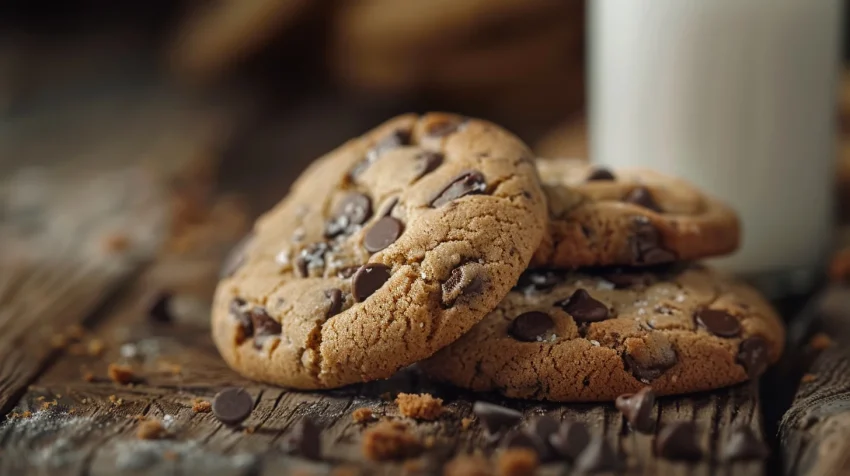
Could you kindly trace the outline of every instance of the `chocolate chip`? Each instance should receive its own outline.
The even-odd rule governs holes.
[[[615,403],[616,408],[621,412],[634,430],[639,432],[648,434],[653,431],[655,422],[653,418],[653,408],[655,401],[655,394],[651,387],[645,387],[634,394],[625,394],[617,397]]]
[[[765,444],[758,438],[750,428],[741,426],[735,429],[730,435],[728,440],[721,451],[721,460],[727,462],[737,461],[760,460],[766,459],[769,455],[769,450]]]
[[[676,260],[676,255],[670,251],[663,248],[661,244],[661,235],[648,218],[640,216],[634,218],[632,233],[629,238],[629,242],[631,257],[633,264],[644,265],[651,265],[671,262]]]
[[[563,281],[563,274],[551,271],[536,270],[534,271],[528,271],[522,274],[519,279],[517,284],[514,289],[527,293],[532,292],[540,292],[550,290]]]
[[[284,440],[284,445],[289,453],[293,454],[316,461],[321,460],[321,428],[311,417],[304,417],[296,422]]]
[[[633,204],[661,213],[662,210],[653,197],[651,192],[646,187],[636,187],[627,194],[623,199],[624,202]]]
[[[602,436],[595,436],[590,441],[580,455],[575,459],[574,470],[580,473],[589,473],[615,471],[619,468],[620,464],[619,458],[607,440]]]
[[[441,297],[443,305],[449,307],[454,305],[457,300],[462,296],[470,296],[479,293],[483,290],[484,282],[483,276],[484,268],[480,263],[474,262],[468,262],[452,270],[448,279],[441,285],[442,297]]]
[[[696,425],[692,422],[674,422],[664,426],[658,434],[655,443],[655,452],[657,456],[672,460],[697,461],[702,458],[702,452],[697,442],[696,431]]]
[[[560,425],[558,421],[551,417],[544,415],[533,420],[529,426],[529,432],[537,437],[543,448],[538,452],[541,460],[546,461],[552,460],[555,456],[555,452],[550,442],[550,437],[554,435],[558,432]]]
[[[239,323],[242,329],[242,337],[244,338],[253,336],[254,330],[252,321],[250,317],[246,301],[239,298],[234,298],[229,305],[229,309],[230,315],[234,317]]]
[[[247,249],[253,241],[254,237],[253,233],[249,233],[234,245],[223,262],[219,272],[219,278],[222,279],[232,276],[244,263],[246,259],[246,253]]]
[[[263,336],[280,335],[281,331],[281,324],[272,318],[263,307],[254,307],[249,313],[253,326],[255,336]]]
[[[571,315],[576,322],[597,322],[605,320],[609,317],[609,310],[603,303],[591,297],[589,293],[583,289],[577,289],[569,298],[555,303],[555,305],[560,307],[566,312]]]
[[[367,152],[365,157],[353,167],[349,174],[350,177],[355,178],[364,172],[374,162],[387,151],[406,145],[410,144],[410,132],[408,131],[399,129],[392,132],[383,138],[377,141],[373,147]]]
[[[215,395],[212,405],[212,409],[213,413],[218,420],[227,425],[237,425],[249,417],[253,409],[254,403],[253,398],[245,389],[237,387],[231,387],[221,391]]]
[[[352,278],[352,292],[355,302],[363,302],[376,291],[382,287],[391,276],[391,269],[385,265],[376,263],[372,263],[361,266]]]
[[[374,223],[364,236],[364,246],[367,251],[374,253],[383,250],[391,244],[395,242],[402,233],[403,229],[403,224],[398,220],[390,216],[385,216]]]
[[[616,179],[613,173],[609,170],[605,168],[598,167],[593,170],[588,176],[586,180],[589,181],[612,181]]]
[[[517,429],[509,430],[500,443],[500,448],[525,448],[533,451],[539,456],[547,451],[542,441],[535,435],[525,431]]]
[[[173,295],[167,291],[160,291],[153,296],[148,303],[147,316],[152,321],[160,323],[169,323],[173,321],[173,315],[170,308]]]
[[[458,118],[447,118],[445,119],[437,120],[433,121],[427,125],[426,132],[427,135],[434,138],[443,137],[453,133],[459,130],[464,125],[465,121]]]
[[[416,155],[415,175],[413,180],[417,180],[438,168],[442,163],[444,158],[441,153],[430,151],[424,151]]]
[[[538,342],[544,340],[549,332],[555,328],[554,322],[550,316],[544,312],[534,311],[530,311],[522,314],[516,317],[511,323],[508,329],[508,333],[513,337],[518,340],[526,342]]]
[[[478,401],[473,404],[473,412],[480,420],[489,435],[496,435],[507,429],[516,425],[522,420],[522,414],[518,411],[497,405],[485,402]]]
[[[743,340],[740,344],[736,360],[747,372],[750,379],[754,379],[763,373],[766,369],[768,365],[769,355],[769,349],[766,341],[761,336],[754,336]]]
[[[350,192],[339,203],[336,208],[333,215],[326,225],[325,234],[326,238],[331,238],[341,235],[348,235],[354,232],[358,227],[366,222],[372,215],[372,211],[371,200],[366,195],[355,192]]]
[[[641,363],[633,356],[628,353],[624,353],[623,358],[627,369],[640,381],[647,383],[661,376],[665,371],[674,366],[677,362],[677,357],[674,351],[670,348],[671,356],[666,355],[656,361],[649,363]]]
[[[471,194],[479,194],[485,192],[487,185],[484,177],[479,171],[466,171],[453,178],[450,183],[431,199],[430,207],[437,208],[463,196]]]
[[[587,427],[584,423],[573,421],[563,421],[557,432],[549,437],[549,442],[558,454],[564,458],[573,461],[582,453],[588,444],[590,437]]]
[[[326,312],[326,318],[329,318],[339,313],[342,309],[344,301],[342,297],[342,291],[336,287],[331,289],[325,290],[325,295],[329,301],[329,306]]]
[[[323,269],[325,264],[324,258],[329,249],[327,243],[322,242],[318,242],[310,245],[301,250],[295,261],[296,268],[300,277],[310,277],[310,271],[314,269]]]
[[[723,337],[735,337],[740,334],[741,328],[739,321],[736,317],[724,311],[706,308],[700,310],[695,313],[695,319],[697,324],[715,335]]]

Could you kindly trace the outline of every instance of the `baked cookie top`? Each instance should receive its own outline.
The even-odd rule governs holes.
[[[731,253],[739,247],[740,229],[737,215],[730,207],[703,193],[686,181],[644,169],[607,170],[577,159],[537,159],[537,165],[548,199],[550,219],[548,230],[531,263],[536,267],[624,266],[641,266],[699,259]]]
[[[613,401],[619,394],[632,393],[649,384],[658,394],[677,394],[718,388],[757,377],[781,355],[785,331],[777,314],[758,292],[748,286],[694,265],[676,265],[663,269],[622,271],[615,269],[601,269],[591,272],[530,271],[524,274],[516,288],[485,319],[457,341],[421,364],[430,375],[476,391],[496,390],[509,397],[564,401]]]
[[[222,355],[231,366],[248,377],[298,388],[325,388],[388,377],[398,369],[429,356],[457,338],[485,316],[507,294],[529,262],[542,237],[546,216],[545,200],[529,150],[519,139],[492,123],[433,112],[420,117],[409,115],[397,117],[317,160],[294,184],[289,195],[257,221],[252,237],[233,258],[217,290],[213,314],[213,337]]]

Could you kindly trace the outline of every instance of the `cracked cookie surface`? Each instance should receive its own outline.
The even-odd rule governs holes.
[[[546,213],[545,201],[529,149],[515,137],[492,123],[434,112],[420,117],[409,115],[397,117],[320,158],[296,181],[287,197],[257,221],[252,235],[233,253],[217,290],[213,310],[213,340],[230,366],[250,378],[301,389],[328,388],[388,377],[400,368],[425,358],[459,337],[495,307],[515,283],[542,239]]]
[[[648,384],[660,395],[687,393],[719,388],[757,377],[781,355],[785,330],[776,313],[758,292],[746,285],[699,266],[676,265],[644,270],[597,269],[585,272],[527,271],[515,289],[482,321],[460,339],[420,365],[434,377],[474,391],[497,391],[508,397],[560,401],[612,401],[620,394],[636,392]]]
[[[550,219],[547,232],[532,261],[532,266],[569,268],[584,266],[643,266],[682,261],[688,261],[727,254],[737,249],[740,238],[740,228],[737,215],[731,208],[701,192],[686,181],[648,170],[640,169],[607,170],[577,159],[538,159],[537,164],[548,200]]]

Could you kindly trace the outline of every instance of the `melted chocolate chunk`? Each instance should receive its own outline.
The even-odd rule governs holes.
[[[722,337],[735,337],[739,335],[741,330],[740,323],[736,317],[722,310],[708,309],[701,309],[695,313],[695,319],[697,324],[715,335]]]
[[[329,250],[328,244],[322,242],[316,242],[302,249],[295,261],[295,267],[300,277],[309,277],[312,269],[323,269],[325,265],[324,257]]]
[[[365,223],[372,215],[372,207],[370,198],[362,193],[351,192],[344,197],[338,204],[333,216],[326,225],[325,234],[326,238],[333,238],[340,235],[348,235],[354,232],[357,228]]]
[[[328,310],[326,312],[326,318],[329,318],[339,313],[342,309],[344,302],[342,295],[342,291],[337,288],[333,288],[325,291],[325,296],[328,298],[329,302]]]
[[[655,443],[655,453],[660,457],[672,460],[693,461],[699,461],[702,457],[702,451],[699,447],[696,436],[697,431],[696,426],[693,422],[676,422],[664,426],[658,434]]]
[[[651,387],[645,387],[634,394],[626,394],[618,396],[615,402],[615,406],[624,416],[634,430],[643,433],[649,434],[653,431],[655,422],[653,415],[653,408],[655,401],[655,394]]]
[[[355,301],[359,303],[364,301],[387,282],[391,275],[391,269],[386,265],[375,263],[363,265],[353,276],[352,279],[352,293]]]
[[[246,301],[239,298],[234,298],[229,305],[229,309],[230,315],[234,317],[239,323],[243,331],[242,333],[243,337],[252,337],[254,332],[252,321],[249,314]]]
[[[487,186],[486,181],[483,175],[477,171],[468,171],[460,174],[451,180],[449,184],[432,198],[429,205],[434,208],[440,207],[454,200],[467,195],[485,193]]]
[[[442,302],[444,306],[451,307],[462,296],[470,296],[482,292],[484,285],[482,273],[484,268],[478,263],[470,262],[453,269],[448,279],[442,283]]]
[[[522,314],[516,317],[511,323],[508,329],[508,333],[514,338],[520,341],[527,342],[538,342],[544,340],[547,336],[555,327],[554,322],[550,316],[544,312],[534,311],[530,311]]]
[[[568,299],[557,302],[555,305],[560,307],[566,312],[571,315],[576,322],[582,323],[603,321],[609,317],[609,310],[603,303],[591,297],[589,293],[583,289],[577,289]]]
[[[740,344],[736,360],[747,372],[750,379],[754,379],[763,373],[767,368],[769,361],[769,349],[766,341],[761,336],[754,336],[743,340]]]
[[[624,353],[623,356],[626,368],[639,380],[643,382],[649,382],[659,377],[667,370],[675,365],[678,358],[671,348],[672,355],[659,360],[648,365],[644,365],[628,353]]]
[[[263,307],[254,307],[249,313],[251,321],[252,322],[255,336],[265,336],[280,335],[281,331],[281,324],[272,318]]]
[[[476,401],[473,406],[473,412],[480,420],[489,435],[496,435],[518,424],[522,419],[522,414],[518,411],[497,405],[480,401]]]
[[[655,200],[650,191],[644,187],[636,187],[627,194],[623,199],[624,202],[633,204],[652,210],[661,214],[662,210]]]
[[[456,132],[462,128],[466,121],[462,119],[454,118],[448,118],[434,121],[427,125],[426,133],[427,135],[434,138],[444,137]]]
[[[372,225],[370,229],[365,234],[363,243],[367,251],[374,253],[384,249],[396,241],[403,231],[403,224],[398,220],[390,216],[384,216]]]
[[[672,262],[676,260],[676,255],[670,251],[663,248],[661,244],[661,235],[648,218],[644,217],[635,217],[633,224],[632,234],[629,238],[629,242],[632,262],[639,265],[652,265]]]
[[[617,180],[615,176],[609,169],[598,167],[593,170],[588,176],[586,180],[589,181],[612,181]]]
[[[441,153],[430,151],[424,151],[416,155],[415,175],[414,180],[418,180],[429,173],[437,169],[442,163],[444,159],[443,155]]]

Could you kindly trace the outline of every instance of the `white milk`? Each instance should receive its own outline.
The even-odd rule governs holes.
[[[686,178],[732,204],[740,213],[744,228],[743,246],[737,254],[716,264],[746,276],[784,276],[784,287],[807,285],[822,263],[832,235],[832,216],[836,88],[839,69],[842,4],[841,0],[595,0],[590,3],[591,158],[610,166],[645,166]]]

